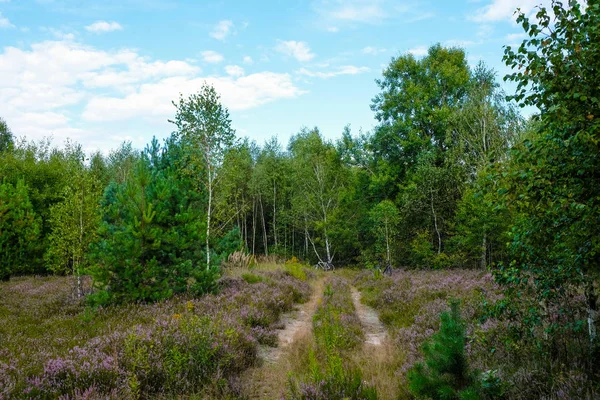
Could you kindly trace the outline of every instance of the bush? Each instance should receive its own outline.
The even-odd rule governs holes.
[[[424,397],[436,400],[452,400],[481,399],[484,394],[478,378],[477,372],[470,370],[465,353],[465,325],[460,316],[459,306],[458,302],[452,301],[450,313],[446,312],[442,313],[440,330],[432,336],[431,341],[424,344],[422,348],[425,358],[425,363],[416,363],[408,373],[409,386],[412,393],[418,397]],[[495,392],[500,382],[494,380],[495,376],[490,375],[486,381],[488,392]]]

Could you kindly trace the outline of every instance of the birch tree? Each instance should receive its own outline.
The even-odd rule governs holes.
[[[172,102],[176,109],[175,120],[168,120],[177,127],[177,133],[181,138],[187,150],[187,170],[195,175],[198,190],[205,189],[208,197],[206,212],[206,269],[210,269],[210,246],[211,220],[213,210],[213,199],[220,175],[219,171],[223,161],[226,150],[235,142],[235,132],[232,128],[228,110],[221,104],[220,97],[213,86],[204,83],[197,94],[193,94],[186,98],[181,95],[178,102]]]
[[[100,220],[100,211],[98,205],[101,195],[101,184],[84,164],[85,156],[80,145],[73,145],[67,144],[66,152],[68,165],[64,188],[62,193],[63,201],[54,205],[50,211],[50,222],[52,230],[48,238],[50,244],[45,256],[49,269],[56,273],[63,274],[71,274],[76,277],[76,289],[78,299],[82,296],[80,276],[87,264],[88,246],[97,239],[97,230]]]
[[[334,219],[339,207],[342,193],[346,183],[346,172],[343,167],[338,153],[333,145],[324,141],[316,128],[310,131],[306,130],[301,132],[291,140],[290,149],[293,164],[295,192],[293,201],[296,215],[300,216],[299,228],[304,229],[305,236],[319,261],[332,263],[335,255],[332,233],[335,229]]]

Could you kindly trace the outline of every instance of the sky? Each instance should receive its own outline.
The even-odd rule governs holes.
[[[303,127],[318,127],[327,139],[339,138],[345,125],[350,125],[353,132],[372,130],[377,124],[369,104],[379,90],[376,81],[393,58],[409,52],[421,58],[432,44],[464,47],[472,67],[482,60],[497,71],[499,82],[509,70],[502,64],[503,45],[520,43],[524,37],[522,29],[514,22],[514,12],[517,7],[530,14],[539,3],[548,4],[549,0],[466,0],[462,1],[348,0],[177,1],[161,0],[0,0],[0,114],[16,136],[34,140],[50,137],[59,146],[68,138],[81,144],[86,151],[115,149],[125,140],[142,149],[154,136],[164,139],[175,129],[167,120],[175,115],[172,101],[197,91],[204,81],[215,86],[227,108],[238,137],[247,137],[260,143],[276,135],[283,144]]]

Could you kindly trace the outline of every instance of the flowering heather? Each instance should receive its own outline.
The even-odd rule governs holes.
[[[250,284],[239,278],[223,278],[221,293],[200,298],[177,298],[155,304],[140,304],[91,310],[73,302],[70,296],[71,278],[19,278],[0,286],[2,310],[0,314],[0,399],[17,398],[153,398],[158,396],[234,390],[231,384],[240,372],[256,363],[258,343],[276,344],[275,326],[281,313],[290,310],[295,302],[306,300],[311,292],[308,284],[282,272],[263,273],[264,281]]]
[[[396,270],[390,278],[375,279],[372,273],[367,271],[360,273],[356,279],[357,287],[361,290],[365,303],[377,309],[383,322],[388,328],[392,340],[401,355],[396,374],[401,384],[403,395],[409,397],[406,387],[406,373],[421,357],[420,347],[433,333],[439,329],[440,313],[449,309],[448,302],[454,298],[462,300],[461,308],[463,317],[468,325],[467,334],[471,336],[477,326],[477,310],[481,308],[481,298],[484,294],[489,300],[498,298],[498,290],[490,274],[483,271],[463,270],[439,271],[413,271]],[[484,367],[476,364],[475,367]]]

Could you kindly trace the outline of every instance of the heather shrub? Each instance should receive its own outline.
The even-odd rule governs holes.
[[[78,312],[70,317],[63,313],[64,303],[57,312],[54,308],[46,310],[46,306],[30,304],[38,292],[40,297],[37,301],[47,301],[48,295],[45,290],[57,291],[55,281],[64,285],[66,278],[54,278],[44,285],[31,285],[29,281],[11,282],[10,296],[25,292],[29,295],[25,301],[7,301],[8,310],[34,308],[43,313],[40,322],[48,325],[54,318],[62,329],[53,330],[49,337],[37,328],[9,335],[9,347],[0,346],[0,398],[91,398],[139,398],[176,397],[183,394],[204,397],[236,393],[236,380],[240,373],[257,362],[257,344],[277,345],[276,327],[281,313],[291,310],[296,299],[307,300],[311,290],[308,284],[281,272],[255,274],[263,280],[252,285],[240,278],[227,278],[222,281],[219,294],[209,294],[199,298],[176,298],[152,304],[136,304],[85,309],[80,303]],[[64,340],[64,331],[75,332],[74,346],[60,347]],[[5,329],[4,315],[0,313],[0,335]],[[96,336],[85,336],[90,332],[96,332]]]

